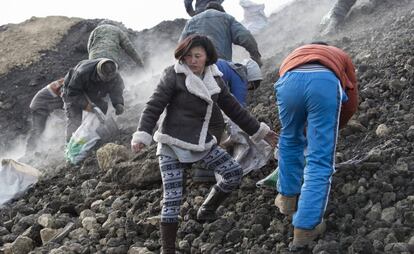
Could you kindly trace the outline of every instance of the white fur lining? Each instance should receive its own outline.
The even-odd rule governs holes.
[[[256,143],[260,141],[267,135],[270,130],[270,127],[264,123],[262,122],[261,121],[259,129],[256,133],[251,136],[251,140]]]
[[[185,85],[189,92],[206,101],[209,102],[211,101],[211,95],[216,94],[221,92],[221,90],[213,76],[220,76],[224,75],[220,72],[215,64],[206,67],[204,76],[203,81],[196,75],[192,72],[186,64],[181,64],[177,62],[174,67],[175,73],[181,73],[186,74]]]
[[[206,143],[205,144],[205,139],[202,143],[200,140],[198,144],[192,144],[173,137],[167,134],[164,134],[158,131],[156,131],[154,135],[154,140],[157,142],[165,144],[172,145],[185,149],[187,149],[193,151],[204,151],[210,149],[213,145],[217,143],[216,139],[213,136],[213,138],[210,142]]]
[[[182,73],[186,75],[185,86],[190,93],[202,99],[207,102],[206,112],[200,133],[200,135],[197,145],[174,138],[169,135],[161,133],[158,130],[154,135],[154,140],[161,143],[169,144],[178,146],[178,147],[195,151],[203,151],[212,147],[216,142],[214,139],[206,144],[205,142],[208,132],[208,128],[212,112],[214,102],[212,101],[211,96],[221,92],[221,90],[213,76],[222,76],[222,73],[220,72],[215,64],[206,67],[204,78],[202,80],[192,72],[186,64],[181,64],[177,62],[174,67],[175,73]]]
[[[131,144],[138,143],[142,143],[148,146],[149,145],[151,144],[152,140],[152,136],[146,132],[142,131],[136,131],[133,135],[131,142]]]

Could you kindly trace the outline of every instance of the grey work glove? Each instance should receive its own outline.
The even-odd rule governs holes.
[[[119,115],[123,113],[124,111],[124,106],[121,104],[118,104],[114,105],[116,115]]]

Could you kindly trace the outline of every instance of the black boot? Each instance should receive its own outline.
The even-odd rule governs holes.
[[[229,193],[225,193],[220,190],[215,186],[214,185],[206,199],[199,209],[197,213],[197,220],[203,222],[207,221],[208,222],[214,221],[216,218],[216,213],[215,215],[216,210],[221,203],[231,194]]]
[[[162,254],[175,254],[175,245],[177,232],[178,226],[178,222],[174,223],[167,223],[161,222],[160,225],[160,233],[162,248]]]

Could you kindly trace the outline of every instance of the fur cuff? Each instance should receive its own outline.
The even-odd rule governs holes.
[[[259,129],[255,134],[251,136],[251,140],[256,143],[260,141],[267,135],[270,130],[270,127],[265,124],[266,123],[261,122],[260,125]]]
[[[152,136],[146,132],[142,131],[136,131],[133,135],[131,142],[131,144],[138,143],[142,143],[146,145],[147,146],[151,144],[152,140]]]

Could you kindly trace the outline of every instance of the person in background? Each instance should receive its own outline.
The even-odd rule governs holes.
[[[121,28],[122,24],[118,24],[115,22],[107,20],[102,20],[98,25],[90,34],[88,41],[87,48],[90,59],[106,58],[111,59],[117,63],[122,68],[122,50],[134,61],[138,68],[143,68],[144,66],[143,62],[141,58],[135,49],[127,34]]]
[[[240,184],[242,173],[240,165],[224,150],[218,146],[216,140],[209,130],[209,124],[213,111],[221,109],[237,124],[255,140],[265,140],[274,146],[276,142],[276,135],[265,123],[260,123],[245,110],[230,93],[221,77],[221,73],[215,64],[217,60],[217,54],[213,44],[206,36],[193,35],[187,37],[179,43],[175,51],[176,64],[165,69],[157,87],[147,103],[141,116],[137,130],[133,135],[131,142],[131,147],[134,152],[139,152],[152,141],[152,132],[165,108],[166,113],[158,131],[154,135],[154,139],[158,144],[157,152],[163,185],[163,202],[161,213],[160,233],[162,245],[162,253],[175,253],[175,244],[178,225],[178,218],[183,192],[184,170],[188,169],[192,163],[201,161],[204,166],[221,176],[197,212],[197,218],[200,222],[215,220],[215,212],[218,207]]]
[[[281,128],[279,143],[279,176],[277,188],[279,193],[275,200],[275,204],[283,215],[293,216],[294,237],[289,249],[295,251],[304,248],[324,232],[325,228],[323,217],[328,200],[334,166],[335,153],[338,129],[344,126],[356,111],[358,104],[358,89],[354,66],[349,56],[342,50],[322,42],[316,42],[316,44],[310,44],[297,48],[285,58],[279,70],[280,78],[275,85],[275,90]],[[307,150],[304,154],[305,146]]]
[[[55,110],[59,109],[63,109],[63,102],[61,96],[61,89],[64,82],[64,78],[61,78],[50,83],[46,86],[39,90],[33,98],[31,102],[29,107],[31,111],[32,124],[27,141],[26,148],[26,153],[34,152],[37,145],[37,142],[42,133],[44,132],[47,120],[51,113]]]
[[[337,31],[338,28],[344,21],[349,12],[356,2],[358,0],[337,0],[335,4],[331,10],[324,17],[321,22],[323,29],[321,34],[324,35],[328,35],[332,34]],[[370,0],[369,4],[373,5],[377,5],[378,0]]]
[[[218,57],[228,61],[232,61],[232,44],[235,44],[245,48],[249,53],[251,58],[260,66],[262,65],[261,58],[257,43],[250,31],[248,30],[232,16],[226,13],[221,5],[216,2],[211,2],[207,5],[206,10],[188,20],[183,30],[179,40],[180,41],[184,40],[188,35],[197,34],[208,36],[212,41],[218,53]]]
[[[246,106],[247,93],[249,88],[251,89],[259,84],[260,84],[262,78],[260,68],[256,62],[250,59],[243,60],[245,64],[234,63],[223,59],[218,59],[216,64],[219,70],[222,74],[222,78],[227,86],[231,94],[235,97],[242,107]],[[211,121],[210,122],[210,130],[213,135],[217,139],[217,143],[220,144],[222,134],[224,130],[225,126],[224,120],[220,110],[218,110],[213,112]]]
[[[196,0],[195,6],[195,10],[193,6],[193,0],[184,0],[184,3],[186,11],[191,17],[205,10],[208,4],[209,3],[215,1],[213,2],[217,2],[221,5],[224,0]]]
[[[80,62],[73,68],[69,71],[65,77],[63,89],[63,95],[64,107],[67,120],[66,133],[66,142],[69,142],[73,132],[79,127],[82,121],[82,110],[92,111],[92,105],[88,100],[101,109],[103,113],[106,113],[108,106],[108,102],[104,99],[108,94],[117,115],[124,113],[124,102],[123,93],[124,85],[123,80],[118,72],[117,65],[113,60],[105,58],[97,58],[99,59],[84,60]]]
[[[262,80],[262,74],[259,66],[254,60],[250,59],[245,59],[240,63],[236,63],[224,60],[219,58],[216,64],[218,68],[223,74],[222,78],[226,83],[232,95],[235,96],[239,103],[244,107],[247,105],[246,99],[248,90],[254,90],[258,88]]]

